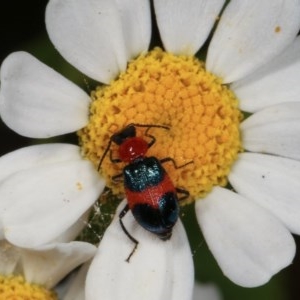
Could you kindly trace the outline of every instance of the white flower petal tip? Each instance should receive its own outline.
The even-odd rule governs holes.
[[[193,298],[193,300],[220,300],[222,299],[220,290],[218,288],[215,284],[211,283],[203,283],[195,282]]]
[[[241,128],[243,140],[243,146],[247,151],[262,153],[268,153],[290,158],[300,160],[300,102],[298,103],[290,103],[275,105],[267,108],[252,115],[241,124]]]
[[[300,73],[300,36],[298,36],[289,47],[288,47],[277,57],[253,73],[239,81],[235,82],[231,85],[231,89],[235,92],[236,96],[240,99],[240,108],[245,111],[250,112],[256,112],[264,108],[281,103],[296,102],[300,102],[300,87],[299,83]]]
[[[17,172],[39,166],[61,162],[67,161],[78,160],[83,159],[80,153],[80,149],[77,145],[58,143],[51,144],[42,144],[25,147],[14,151],[0,157],[0,182],[5,179],[9,176]]]
[[[88,226],[89,222],[89,217],[92,209],[93,208],[89,209],[79,217],[77,222],[73,223],[66,231],[62,232],[62,234],[55,238],[52,242],[61,243],[65,243],[73,241],[78,237],[84,228]]]
[[[79,1],[67,0],[50,0],[46,10],[46,22],[47,30],[51,40],[57,49],[66,60],[86,75],[100,82],[108,83],[118,75],[121,71],[125,70],[129,59],[141,52],[146,51],[150,42],[151,34],[150,8],[149,2],[145,0],[135,1],[83,0]]]
[[[162,41],[166,50],[176,54],[193,55],[199,50],[207,38],[217,18],[220,11],[224,4],[225,0],[212,0],[214,1],[204,0],[201,1],[197,0],[166,0],[168,1],[155,0],[154,3],[156,17]]]
[[[241,153],[234,165],[229,176],[229,180],[234,189],[240,194],[268,210],[274,215],[293,233],[300,234],[300,220],[299,216],[300,208],[300,200],[299,202],[300,188],[299,182],[300,176],[300,162],[295,160],[263,154],[253,153]]]
[[[79,147],[74,145],[57,143],[58,144],[45,144],[35,145],[19,149],[9,153],[0,157],[0,187],[3,181],[8,180],[10,176],[14,175],[22,171],[29,170],[32,168],[54,164],[61,162],[71,161],[82,160]],[[14,205],[10,198],[6,198],[2,197],[0,204],[0,239],[4,239],[4,231],[2,221],[2,217],[1,213],[9,207]],[[32,187],[36,189],[36,186]],[[18,201],[22,199],[16,199]]]
[[[224,274],[235,283],[244,287],[254,287],[262,285],[269,281],[270,278],[279,271],[290,264],[295,254],[295,243],[291,234],[275,217],[254,203],[239,195],[224,188],[217,187],[204,199],[196,202],[196,213],[198,221],[208,245]]]
[[[63,243],[51,244],[33,249],[22,249],[21,251],[23,272],[27,281],[41,284],[46,287],[51,288],[57,284],[62,279],[71,271],[80,265],[86,262],[92,258],[96,252],[97,248],[89,243],[75,241],[68,243]]]
[[[213,37],[209,47],[206,64],[207,70],[223,78],[223,83],[229,83],[243,78],[282,52],[295,38],[299,30],[300,24],[300,2],[297,0],[288,0],[284,1],[280,0],[271,1],[267,0],[257,1],[239,1],[235,0],[230,2],[222,15],[216,31]]]
[[[75,160],[43,165],[17,172],[13,174],[1,182],[0,187],[0,193],[3,200],[0,204],[0,213],[6,239],[12,243],[21,247],[30,248],[38,246],[52,241],[60,236],[78,221],[83,214],[92,206],[104,188],[105,184],[104,180],[102,180],[92,164],[88,161],[82,160]]]
[[[88,113],[90,97],[72,82],[68,80],[52,69],[42,63],[26,52],[16,52],[9,55],[4,61],[1,67],[1,78],[0,111],[1,117],[7,126],[21,135],[34,138],[46,138],[63,134],[75,131],[86,125],[88,120]]]
[[[166,300],[164,299],[180,300],[191,299],[193,290],[194,278],[193,263],[188,241],[183,227],[180,221],[175,225],[172,237],[169,241],[162,241],[152,234],[148,233],[135,222],[130,212],[123,218],[124,224],[129,233],[139,241],[138,247],[131,257],[129,262],[126,261],[134,246],[134,244],[122,230],[118,218],[118,211],[112,223],[106,231],[104,237],[100,243],[98,251],[92,263],[87,276],[86,289],[86,300],[103,299],[101,300],[122,299],[141,299],[145,300],[149,299]],[[123,201],[119,207],[119,211],[124,205]]]
[[[86,276],[90,265],[89,261],[82,266],[79,270],[70,280],[71,281],[62,299],[65,300],[85,300],[85,286]]]

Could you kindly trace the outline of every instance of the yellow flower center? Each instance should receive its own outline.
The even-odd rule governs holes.
[[[0,275],[0,299],[7,300],[57,300],[58,298],[55,292],[47,290],[47,289],[39,285],[26,282],[22,276],[12,276],[14,275],[6,276]]]
[[[221,79],[206,71],[203,63],[194,57],[184,56],[177,56],[165,52],[159,48],[155,49],[129,63],[126,72],[120,74],[119,78],[113,81],[107,86],[99,86],[92,94],[89,124],[78,133],[84,156],[91,160],[97,168],[111,136],[131,123],[169,126],[169,131],[162,128],[151,128],[148,133],[155,137],[156,141],[147,152],[146,156],[154,156],[160,159],[168,157],[173,159],[177,166],[184,165],[191,161],[193,162],[181,168],[175,168],[173,164],[169,162],[163,164],[175,186],[187,190],[191,196],[188,201],[203,197],[216,185],[226,186],[230,168],[241,148],[239,125],[242,115],[238,108],[238,102],[232,91],[222,84]],[[107,179],[107,186],[111,188],[115,194],[124,195],[123,184],[114,182],[111,177],[121,173],[125,163],[112,163],[109,153],[102,163],[100,172]],[[145,128],[137,127],[137,136],[149,141],[145,133]],[[117,150],[119,146],[112,142],[111,149],[113,158],[117,158],[118,154]]]

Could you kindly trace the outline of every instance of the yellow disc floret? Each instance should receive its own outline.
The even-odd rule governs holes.
[[[92,161],[97,169],[101,157],[108,144],[111,135],[122,129],[127,125],[132,123],[169,126],[170,130],[164,130],[160,128],[152,128],[148,133],[156,137],[156,143],[147,151],[147,156],[154,156],[160,159],[168,157],[173,158],[177,165],[183,165],[191,161],[193,162],[177,170],[171,162],[164,165],[175,186],[186,189],[191,195],[189,200],[203,197],[216,185],[224,186],[227,182],[227,175],[241,148],[239,125],[242,115],[238,108],[238,102],[234,94],[223,84],[220,79],[206,71],[203,63],[194,57],[186,56],[176,56],[157,48],[150,52],[140,56],[129,63],[126,72],[121,73],[118,79],[113,81],[107,86],[99,86],[92,94],[89,124],[79,132],[83,155]],[[107,181],[107,185],[117,194],[123,194],[123,185],[114,183],[111,179],[114,175],[121,173],[124,163],[112,163],[108,155],[103,162],[100,170]],[[112,144],[112,156],[117,157],[117,146]],[[144,137],[144,129],[138,129],[138,135]]]
[[[0,275],[0,299],[7,300],[57,300],[58,298],[55,292],[49,290],[39,285],[26,282],[22,276],[4,276]]]

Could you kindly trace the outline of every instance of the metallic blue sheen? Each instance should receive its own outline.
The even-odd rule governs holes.
[[[136,192],[141,192],[145,190],[150,187],[159,185],[162,181],[166,173],[160,162],[157,158],[153,157],[143,157],[145,158],[138,159],[128,165],[124,167],[123,171],[124,179],[124,186],[131,191]]]

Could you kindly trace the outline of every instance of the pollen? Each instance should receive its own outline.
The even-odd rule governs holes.
[[[277,33],[281,32],[281,27],[280,26],[276,26],[275,29],[275,33]]]
[[[14,275],[6,276],[0,275],[0,299],[6,300],[10,299],[15,300],[58,300],[56,293],[45,288],[39,285],[35,284],[28,283],[22,276],[12,276]]]
[[[234,94],[227,86],[223,84],[221,79],[206,71],[204,63],[192,56],[178,56],[165,52],[159,48],[155,49],[129,62],[127,70],[107,86],[99,86],[91,94],[92,100],[88,125],[78,132],[83,155],[94,163],[96,170],[112,135],[130,123],[169,126],[169,131],[161,128],[151,128],[148,133],[155,137],[156,141],[148,151],[146,156],[154,156],[159,159],[172,158],[177,167],[169,161],[163,165],[176,187],[187,190],[190,196],[186,203],[196,199],[202,198],[216,185],[225,186],[227,182],[227,176],[233,163],[242,149],[240,136],[239,125],[242,119],[242,114],[238,108],[238,101]],[[111,151],[104,159],[99,171],[106,179],[107,185],[116,195],[124,195],[123,184],[114,182],[111,178],[122,173],[124,163],[113,163],[112,159],[118,158],[117,145],[111,145]],[[138,128],[137,135],[147,139],[144,128]]]
[[[78,182],[76,184],[77,190],[82,190],[83,188],[83,187],[82,183]]]

